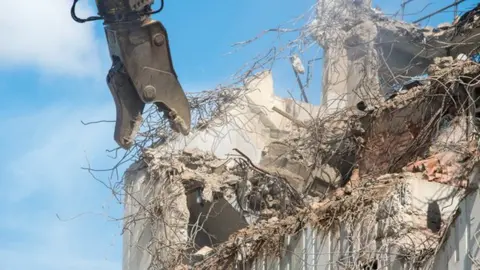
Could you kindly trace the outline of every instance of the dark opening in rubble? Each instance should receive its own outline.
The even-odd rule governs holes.
[[[473,90],[473,97],[472,97],[474,101],[473,103],[474,115],[476,121],[478,121],[479,118],[480,120],[480,87],[478,87]]]
[[[428,204],[427,215],[427,228],[431,230],[432,232],[436,233],[440,231],[442,222],[441,212],[440,207],[437,201],[433,201]]]
[[[379,261],[375,260],[373,261],[372,261],[368,263],[363,265],[362,268],[364,270],[375,270],[379,269],[378,266],[378,262]]]
[[[187,201],[190,214],[189,225],[189,237],[195,245],[194,249],[198,250],[205,246],[215,246],[228,240],[229,236],[240,229],[247,227],[248,224],[242,214],[235,209],[223,198],[214,199],[214,202],[205,201],[203,205],[197,202],[197,195],[195,191],[187,196]]]

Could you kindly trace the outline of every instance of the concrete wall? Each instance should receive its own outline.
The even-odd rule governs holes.
[[[459,207],[459,214],[451,226],[447,234],[447,239],[440,249],[438,254],[435,258],[432,269],[439,270],[463,270],[478,269],[480,257],[480,243],[479,239],[480,225],[480,196],[478,192],[473,192],[460,202]]]
[[[349,67],[349,63],[347,54],[347,50],[343,48],[343,44],[337,47],[331,46],[324,50],[324,64],[322,95],[322,106],[326,107],[328,113],[333,113],[348,106],[348,85],[347,80]]]
[[[324,55],[322,93],[322,106],[325,107],[327,113],[333,113],[346,107],[355,106],[361,99],[371,105],[376,103],[379,96],[376,51],[374,47],[377,34],[377,26],[365,17],[364,11],[369,9],[371,1],[361,1],[335,0],[318,0],[317,5],[317,18],[311,24],[311,33],[318,43],[324,50]]]
[[[155,261],[166,261],[169,256],[175,256],[178,248],[182,248],[183,243],[187,242],[188,236],[188,232],[187,227],[189,219],[187,201],[184,189],[181,183],[173,183],[165,186],[163,181],[151,182],[151,180],[147,175],[145,170],[136,170],[132,168],[126,175],[126,184],[129,195],[125,197],[124,210],[126,221],[123,237],[123,270],[147,270],[152,261],[151,253],[161,254]],[[164,200],[160,207],[156,210],[151,206],[157,197]],[[154,224],[150,222],[154,218],[162,221]],[[162,241],[152,241],[153,238],[162,239]],[[155,269],[161,269],[158,264]]]
[[[246,82],[247,87],[250,91],[238,102],[238,106],[233,107],[227,112],[216,119],[204,130],[197,131],[186,137],[182,137],[175,143],[171,145],[177,149],[190,148],[198,148],[205,151],[213,152],[218,158],[224,158],[231,152],[233,148],[237,148],[251,158],[253,162],[258,163],[261,157],[261,153],[263,149],[268,143],[277,138],[279,133],[285,133],[291,130],[295,126],[291,121],[272,110],[274,106],[292,115],[300,121],[309,120],[318,116],[320,112],[320,108],[303,102],[280,98],[274,95],[273,79],[271,73],[266,71],[258,74],[256,78]]]

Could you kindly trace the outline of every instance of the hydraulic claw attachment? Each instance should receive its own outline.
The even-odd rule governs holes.
[[[107,76],[107,82],[116,105],[116,122],[114,136],[115,140],[121,147],[128,149],[134,144],[134,140],[143,120],[142,115],[146,103],[154,103],[157,107],[169,120],[173,130],[188,136],[191,123],[190,106],[175,72],[171,56],[167,32],[164,26],[158,21],[151,19],[151,15],[160,12],[164,5],[162,0],[159,10],[151,10],[154,0],[96,0],[99,15],[83,19],[78,18],[75,13],[75,6],[79,0],[74,0],[71,11],[72,18],[79,23],[98,20],[103,20],[104,27],[112,62],[112,66]]]

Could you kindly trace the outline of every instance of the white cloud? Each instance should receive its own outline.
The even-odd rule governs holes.
[[[104,150],[109,147],[113,147],[113,124],[82,125],[81,121],[88,121],[94,119],[109,119],[114,118],[115,110],[113,103],[104,106],[71,108],[55,106],[36,113],[9,119],[6,124],[6,129],[11,130],[15,140],[24,141],[23,145],[18,146],[20,156],[15,156],[4,165],[7,173],[16,180],[11,183],[12,186],[4,196],[12,201],[19,201],[28,197],[31,193],[50,190],[58,196],[73,194],[86,182],[82,179],[75,179],[77,175],[89,176],[85,171],[80,171],[80,167],[86,165],[86,158],[101,154],[104,158]]]
[[[2,186],[0,195],[3,199],[0,208],[0,259],[0,270],[27,269],[50,270],[81,270],[85,269],[98,270],[121,269],[121,242],[119,223],[107,223],[107,214],[119,216],[122,206],[115,203],[109,191],[79,168],[84,165],[87,156],[95,166],[109,166],[104,150],[114,146],[112,124],[103,124],[84,126],[79,122],[106,119],[111,119],[116,112],[112,103],[100,105],[72,108],[69,103],[59,107],[52,107],[30,114],[8,119],[3,127],[11,132],[4,134],[5,141],[17,142],[2,149],[7,154],[0,159],[0,182]],[[80,214],[87,214],[71,220],[61,221],[56,218],[57,212],[64,220]],[[111,209],[103,205],[112,205]]]
[[[26,0],[22,1],[0,1],[0,33],[2,33],[2,42],[0,42],[0,66],[5,68],[20,67],[42,68],[42,72],[66,75],[85,76],[97,76],[101,68],[101,58],[106,56],[99,54],[99,41],[95,38],[94,23],[78,24],[70,17],[70,7],[72,0]],[[78,14],[84,16],[96,14],[95,10],[84,5],[89,1],[83,0],[78,6]]]

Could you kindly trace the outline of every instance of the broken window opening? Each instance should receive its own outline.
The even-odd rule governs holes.
[[[212,201],[203,200],[203,203],[198,203],[198,192],[192,192],[187,195],[187,203],[190,214],[188,228],[188,234],[191,245],[190,254],[192,254],[198,251],[204,247],[214,247],[228,240],[230,235],[248,226],[248,224],[243,215],[238,211],[223,197],[216,198]]]

